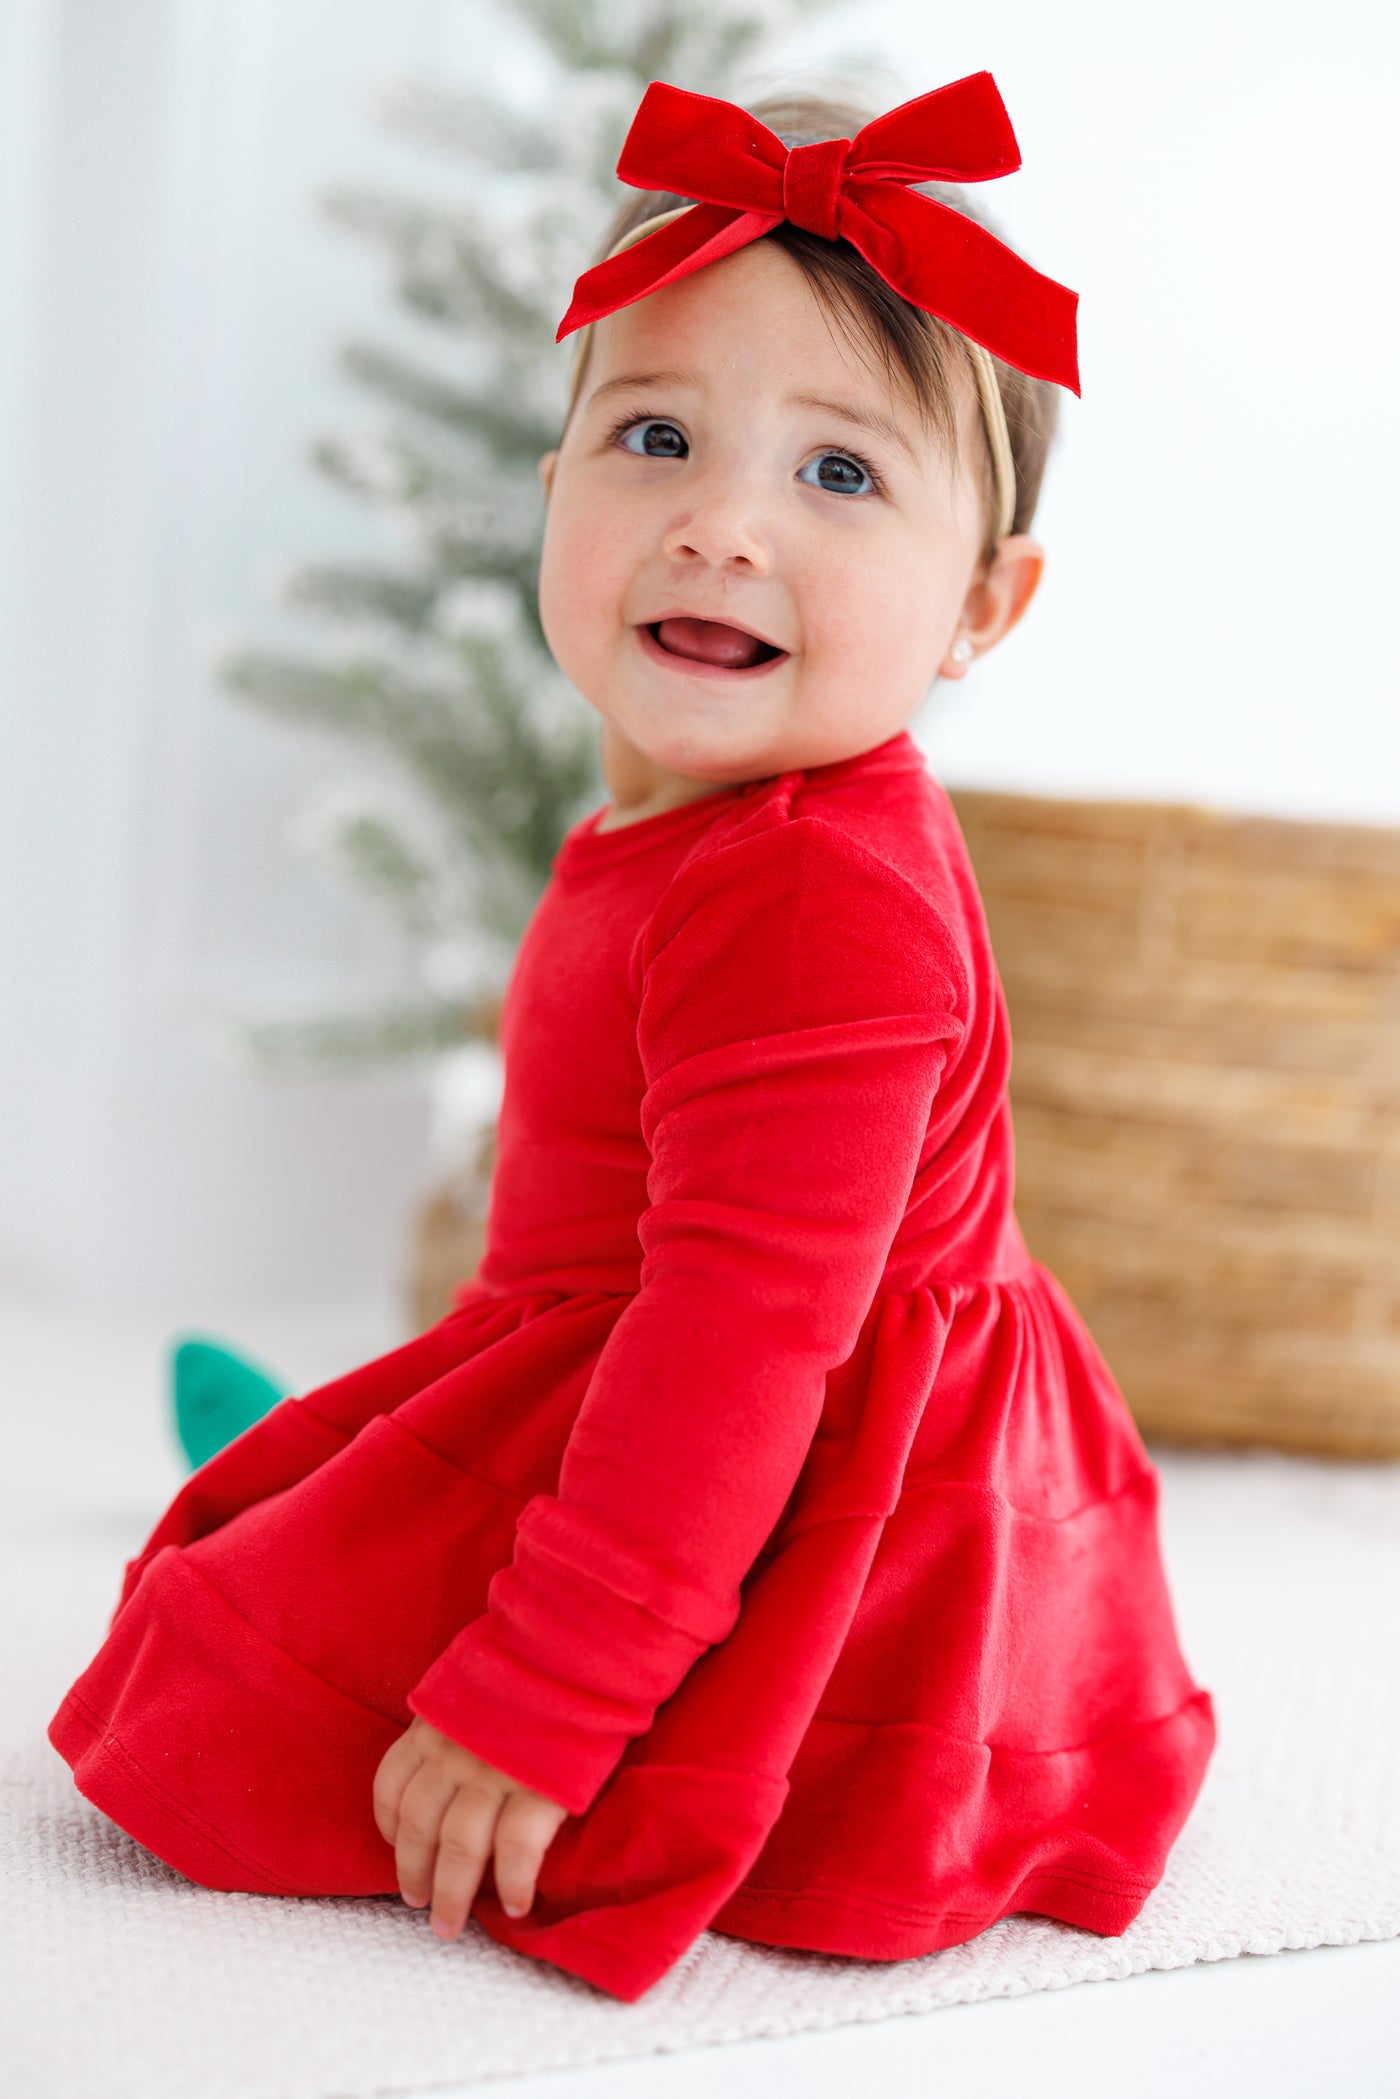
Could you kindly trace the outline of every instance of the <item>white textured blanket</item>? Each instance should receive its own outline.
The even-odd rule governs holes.
[[[1124,1937],[1108,1941],[1042,1919],[1012,1918],[965,1946],[892,1967],[771,1952],[708,1936],[637,2006],[624,2006],[471,1933],[447,1946],[395,1899],[295,1901],[203,1891],[161,1865],[84,1802],[43,1735],[49,1713],[103,1636],[121,1570],[180,1476],[158,1425],[159,1364],[149,1346],[118,1348],[68,1334],[57,1356],[38,1327],[0,1319],[0,1375],[10,1411],[3,1560],[4,1699],[0,1741],[1,2058],[10,2088],[35,2099],[362,2099],[745,2037],[788,2033],[1204,1961],[1400,1935],[1400,1467],[1330,1465],[1273,1457],[1155,1453],[1164,1478],[1164,1541],[1188,1662],[1216,1699],[1221,1741],[1201,1798],[1160,1887]]]

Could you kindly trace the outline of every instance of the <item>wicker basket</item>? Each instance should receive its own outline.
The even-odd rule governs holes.
[[[1030,1248],[1066,1285],[1110,1362],[1143,1432],[1158,1439],[1269,1445],[1342,1456],[1400,1457],[1400,832],[1360,827],[1225,816],[1177,806],[1051,800],[962,790],[952,795],[979,878],[1012,1019],[1019,1212]]]

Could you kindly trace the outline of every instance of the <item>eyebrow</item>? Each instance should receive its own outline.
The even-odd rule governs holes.
[[[796,393],[786,396],[786,405],[812,408],[835,415],[851,423],[869,430],[897,447],[913,467],[918,468],[919,462],[905,434],[897,423],[876,409],[854,402],[806,393]],[[703,383],[695,373],[677,370],[663,370],[654,372],[621,375],[598,386],[591,395],[590,404],[618,392],[664,386],[686,386],[702,390]]]

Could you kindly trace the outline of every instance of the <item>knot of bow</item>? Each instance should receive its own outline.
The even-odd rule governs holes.
[[[981,71],[916,98],[870,121],[854,137],[788,147],[765,125],[739,106],[655,81],[648,86],[627,135],[615,172],[629,186],[696,200],[691,209],[580,275],[556,340],[734,251],[786,220],[829,240],[845,239],[905,301],[929,312],[1026,374],[1079,391],[1076,336],[1077,293],[1036,271],[969,215],[909,188],[914,182],[983,182],[1018,169],[1020,150],[991,72]]]

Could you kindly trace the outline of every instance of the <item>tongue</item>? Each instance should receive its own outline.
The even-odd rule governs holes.
[[[731,668],[747,667],[758,661],[766,647],[755,637],[727,624],[690,617],[672,617],[659,622],[656,630],[661,644],[671,652],[691,659]]]

